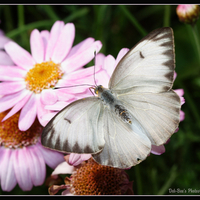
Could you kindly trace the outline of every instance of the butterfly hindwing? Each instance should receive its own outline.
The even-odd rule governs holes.
[[[181,105],[179,96],[172,90],[166,92],[160,93],[137,93],[133,91],[126,93],[118,94],[118,98],[134,117],[141,123],[143,127],[146,131],[145,132],[148,137],[153,145],[160,145],[164,144],[175,131],[178,127],[180,119],[180,109]]]
[[[87,98],[78,100],[70,104],[61,111],[55,116],[51,120],[45,127],[42,134],[41,141],[43,145],[51,149],[55,149],[65,153],[69,152],[78,153],[96,153],[102,151],[105,142],[104,139],[104,133],[99,130],[102,125],[100,120],[102,116],[102,104],[100,100],[96,97],[89,97]]]
[[[128,124],[124,122],[115,114],[109,110],[110,109],[105,108],[104,113],[102,119],[104,126],[102,127],[105,137],[105,145],[102,152],[93,155],[93,157],[99,164],[120,168],[127,168],[136,165],[140,162],[144,160],[150,152],[151,148],[151,144],[149,139],[144,133],[144,131],[137,120],[138,119],[132,119],[133,127]]]

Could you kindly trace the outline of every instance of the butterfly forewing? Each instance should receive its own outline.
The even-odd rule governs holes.
[[[89,97],[87,98],[78,100],[70,104],[57,114],[45,127],[42,134],[41,141],[43,145],[49,148],[58,150],[63,152],[86,153],[96,153],[102,151],[105,142],[103,132],[99,130],[103,125],[100,120],[102,116],[103,111],[101,101],[96,97]]]
[[[129,89],[133,90],[136,92],[162,92],[171,89],[173,82],[174,70],[175,66],[174,49],[174,43],[173,32],[171,28],[168,27],[164,28],[157,29],[153,31],[145,37],[128,52],[121,60],[115,69],[110,80],[109,85],[110,90],[124,90],[124,92]]]

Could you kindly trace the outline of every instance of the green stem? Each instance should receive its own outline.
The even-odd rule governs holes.
[[[18,5],[17,9],[18,7],[18,27],[23,27],[24,25],[24,6],[22,5]]]
[[[163,26],[165,27],[169,27],[170,25],[170,13],[171,9],[170,11],[170,5],[165,5],[164,8],[165,9],[164,14],[164,21]]]
[[[195,24],[194,26],[190,26],[192,27],[192,31],[194,38],[197,49],[198,57],[200,63],[200,45],[198,36],[199,36],[198,32],[197,27]]]
[[[42,20],[44,21],[39,21],[28,24],[26,26],[22,26],[18,28],[13,30],[6,34],[6,36],[12,38],[19,34],[23,33],[23,32],[28,30],[31,29],[42,27],[51,26],[54,21],[55,20]]]
[[[139,166],[138,165],[134,167],[135,171],[136,179],[136,181],[135,181],[137,185],[137,193],[138,195],[142,195],[142,185],[140,173]]]
[[[142,35],[143,37],[147,35],[147,33],[145,29],[141,26],[134,16],[130,13],[126,7],[127,6],[121,5],[119,5],[119,6],[123,12],[132,23],[135,27]]]
[[[167,181],[159,191],[157,195],[161,195],[165,194],[170,187],[174,180],[176,179],[177,175],[177,167],[175,164],[171,169],[170,171],[169,178]]]

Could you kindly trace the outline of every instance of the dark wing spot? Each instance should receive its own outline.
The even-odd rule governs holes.
[[[140,52],[140,57],[143,58],[144,58],[144,57],[141,51]]]
[[[84,153],[94,153],[94,152],[88,144],[84,149]]]
[[[168,72],[170,73],[166,73],[165,76],[169,81],[173,81],[173,72]]]
[[[69,119],[65,118],[63,119],[67,121],[71,124],[71,121]]]
[[[64,150],[62,149],[61,148],[60,138],[58,137],[55,144],[55,147],[53,147],[57,150]]]
[[[142,160],[139,158],[137,158],[138,163],[140,161]]]

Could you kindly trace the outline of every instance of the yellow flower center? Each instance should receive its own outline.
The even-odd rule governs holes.
[[[91,158],[84,164],[73,173],[71,177],[72,177],[70,187],[70,191],[72,194],[79,195],[121,195],[122,191],[120,185],[122,182],[124,178],[122,175],[122,170],[120,169],[107,166],[104,166],[97,163]]]
[[[37,119],[30,128],[26,131],[20,131],[18,127],[19,113],[19,112],[2,122],[0,122],[0,145],[1,145],[7,148],[14,148],[12,149],[20,148],[34,144],[37,142],[42,130],[42,128]],[[0,121],[5,117],[8,112],[9,111],[5,111],[5,112],[0,113]]]
[[[62,77],[63,73],[59,64],[55,64],[53,61],[49,61],[47,62],[43,62],[39,64],[35,64],[35,66],[27,72],[25,79],[26,83],[26,88],[36,93],[40,93],[43,89],[47,89],[51,87],[55,86],[55,85],[61,77]]]

